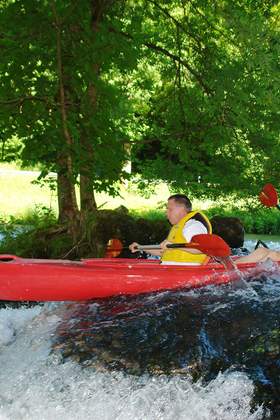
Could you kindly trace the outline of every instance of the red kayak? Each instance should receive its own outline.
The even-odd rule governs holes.
[[[182,288],[196,288],[211,285],[217,285],[239,280],[243,276],[249,277],[265,270],[261,265],[251,264],[240,264],[237,270],[226,270],[223,265],[215,262],[200,266],[163,265],[156,261],[148,260],[103,258],[97,259],[87,259],[79,261],[59,260],[26,259],[11,255],[0,255],[0,300],[25,301],[77,301],[108,297],[122,294],[127,295]]]

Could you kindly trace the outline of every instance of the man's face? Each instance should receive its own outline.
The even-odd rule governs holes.
[[[188,212],[184,205],[181,204],[176,202],[174,199],[170,199],[167,203],[167,209],[166,211],[167,217],[170,223],[173,225],[177,224]]]

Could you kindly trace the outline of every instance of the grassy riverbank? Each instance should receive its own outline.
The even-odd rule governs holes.
[[[52,209],[54,213],[57,213],[57,200],[56,193],[46,185],[41,186],[35,183],[39,173],[35,171],[19,171],[15,166],[9,165],[0,165],[0,214],[2,218],[12,216],[18,218],[24,217],[31,212],[37,207],[42,207]],[[120,196],[116,197],[111,197],[103,193],[96,193],[97,206],[101,208],[113,209],[120,206],[124,206],[139,213],[143,212],[150,213],[154,210],[164,209],[166,200],[170,194],[168,187],[164,184],[160,184],[155,188],[155,192],[149,196],[142,196],[137,192],[133,182],[126,185],[120,185]],[[210,207],[213,203],[210,201],[199,202],[199,200],[194,200],[194,207],[206,209]],[[55,180],[55,176],[52,176],[53,180]]]
[[[46,185],[41,186],[35,183],[39,172],[32,171],[20,171],[15,166],[7,165],[0,165],[0,221],[5,222],[15,222],[18,224],[41,225],[45,223],[49,224],[53,222],[57,214],[57,200],[56,193]],[[204,210],[211,217],[218,215],[238,217],[244,226],[247,233],[266,234],[280,234],[280,212],[275,209],[264,208],[259,205],[245,200],[237,202],[228,198],[223,201],[217,202],[194,200],[194,208],[198,208]],[[166,185],[160,184],[157,186],[154,193],[147,197],[142,196],[135,190],[135,184],[131,183],[129,185],[120,185],[120,196],[114,198],[104,194],[96,194],[96,199],[99,207],[103,209],[114,209],[120,206],[125,206],[133,217],[142,217],[150,221],[160,220],[165,220],[165,203],[170,193]]]
[[[57,214],[57,200],[56,193],[46,185],[41,186],[35,183],[38,176],[38,172],[32,171],[19,171],[12,167],[6,165],[0,167],[0,214],[2,218],[12,216],[19,218],[25,216],[37,207],[45,207],[51,209]],[[96,200],[99,208],[104,208],[113,209],[122,205],[130,209],[143,210],[156,209],[162,206],[169,194],[168,188],[163,183],[156,188],[155,193],[148,198],[140,196],[135,190],[131,184],[127,186],[123,185],[120,186],[120,197],[111,197],[102,193],[96,193]]]

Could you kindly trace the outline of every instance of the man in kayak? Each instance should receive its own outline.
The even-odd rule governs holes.
[[[199,250],[192,248],[167,248],[167,244],[178,243],[189,243],[194,235],[212,233],[212,228],[209,219],[201,211],[192,211],[192,203],[186,195],[180,194],[176,194],[168,197],[167,208],[167,217],[172,226],[168,236],[160,245],[160,250],[154,250],[148,251],[150,254],[160,256],[163,264],[190,264],[197,265],[204,264],[208,259],[207,255],[203,254]],[[133,253],[138,251],[139,243],[134,242],[128,247]]]

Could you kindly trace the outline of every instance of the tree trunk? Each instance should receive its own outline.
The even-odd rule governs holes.
[[[62,132],[64,140],[64,144],[61,151],[58,155],[57,163],[58,167],[57,184],[58,197],[59,215],[59,221],[62,223],[67,223],[69,232],[73,235],[74,242],[77,238],[79,233],[80,217],[75,190],[75,182],[73,172],[73,159],[71,153],[73,142],[68,126],[68,120],[66,100],[66,80],[67,78],[64,72],[62,56],[62,32],[61,23],[55,8],[55,3],[52,4],[55,21],[57,48],[57,65],[59,85],[59,90],[60,108]]]
[[[67,171],[63,172],[62,169],[57,175],[57,187],[58,197],[59,219],[59,223],[67,223],[76,225],[79,219],[79,212],[76,199],[75,188],[72,181],[70,181]]]
[[[85,218],[87,213],[93,212],[97,210],[97,206],[96,201],[94,195],[92,183],[90,176],[84,175],[80,175],[80,200],[81,214],[82,218]]]
[[[80,172],[80,202],[81,208],[82,218],[86,218],[86,215],[97,210],[97,206],[94,195],[93,187],[93,183],[91,179],[91,169],[93,166],[94,151],[93,146],[91,140],[87,137],[87,133],[81,137],[81,146],[84,154],[87,158],[83,163],[83,167]],[[96,88],[93,83],[90,83],[88,87],[88,95],[90,100],[91,108],[90,106],[91,115],[95,113],[97,105],[97,95]],[[98,75],[98,65],[94,63],[93,67],[93,71]]]
[[[87,138],[86,132],[82,138],[81,136],[81,146],[86,157],[87,155],[87,161],[83,161],[83,167],[80,171],[80,198],[81,216],[82,220],[86,219],[87,214],[97,211],[97,204],[94,196],[93,185],[91,178],[91,173],[92,161],[94,156],[94,152],[91,140]],[[108,4],[102,0],[93,1],[91,11],[92,15],[91,22],[92,31],[96,33],[98,29],[99,22],[101,21],[104,8],[108,6],[110,2],[107,2]],[[94,115],[97,105],[97,94],[96,87],[93,83],[89,83],[87,92],[90,102],[91,108],[90,106],[89,112]],[[93,62],[92,66],[93,72],[98,76],[99,68],[99,64]]]

